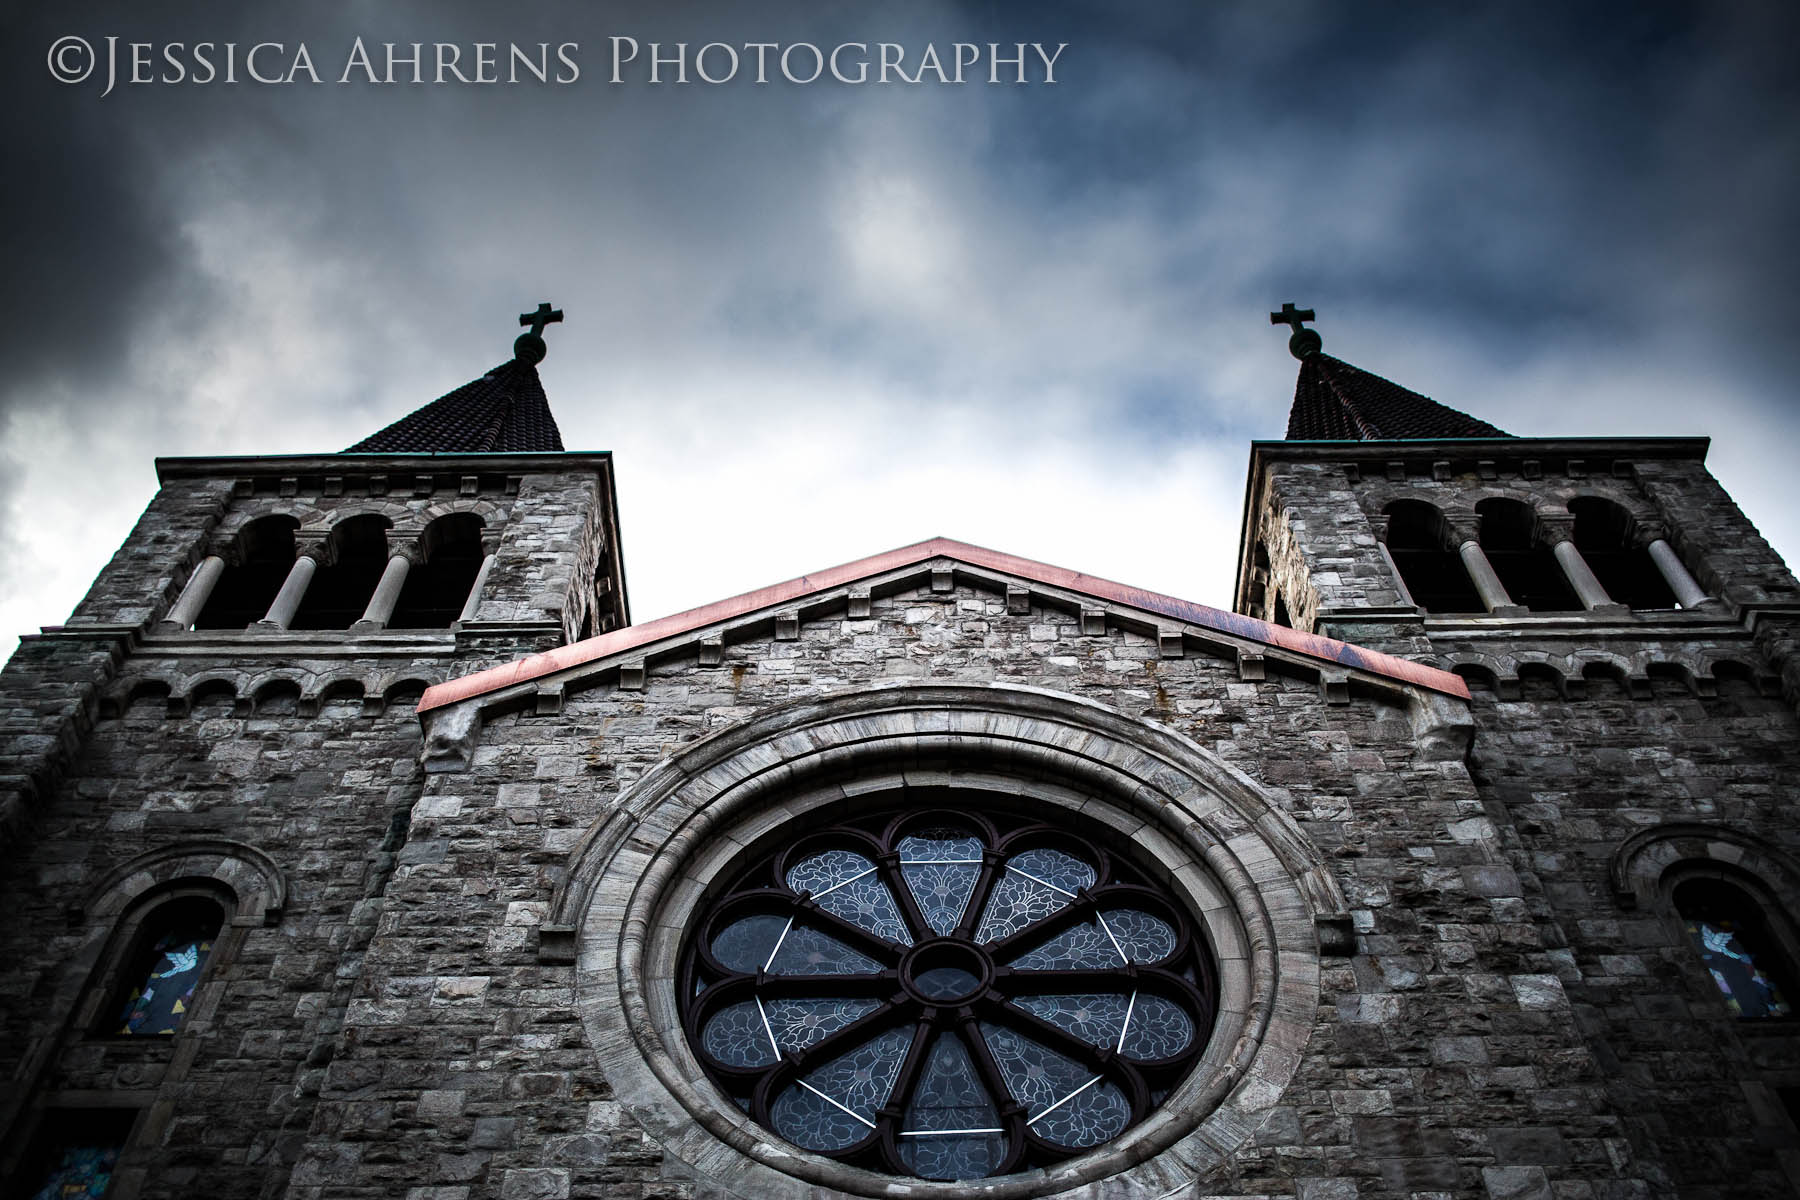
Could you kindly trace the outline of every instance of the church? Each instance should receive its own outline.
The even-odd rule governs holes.
[[[938,537],[638,625],[630,619],[611,456],[565,449],[537,370],[554,309],[525,314],[512,359],[337,454],[159,459],[157,496],[66,623],[24,638],[0,680],[5,727],[0,772],[0,1169],[7,1197],[429,1200],[1253,1197],[1526,1200],[1788,1197],[1800,1187],[1800,830],[1790,796],[1800,775],[1800,585],[1705,466],[1705,438],[1519,437],[1331,355],[1293,304],[1276,313],[1299,369],[1285,438],[1252,443],[1231,611]]]

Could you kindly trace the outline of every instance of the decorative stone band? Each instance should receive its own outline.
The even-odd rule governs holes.
[[[1010,686],[897,684],[793,702],[682,748],[647,772],[579,844],[541,932],[540,955],[550,962],[575,958],[577,1006],[593,1053],[619,1100],[665,1152],[694,1170],[714,1193],[784,1200],[817,1197],[821,1188],[852,1196],[889,1196],[902,1181],[782,1145],[713,1086],[683,1035],[675,983],[682,944],[729,864],[770,838],[933,793],[1030,806],[1033,817],[1054,822],[1059,811],[1107,826],[1203,925],[1219,966],[1219,1016],[1203,1058],[1158,1111],[1107,1145],[1048,1169],[982,1181],[983,1197],[1163,1195],[1224,1169],[1293,1079],[1310,1036],[1319,996],[1321,939],[1342,953],[1346,901],[1322,854],[1256,784],[1189,740],[1097,704],[1041,690]],[[905,1180],[906,1195],[925,1200],[967,1195],[967,1185]]]
[[[418,707],[422,713],[700,630],[707,626],[854,584],[867,578],[936,559],[946,559],[1159,616],[1462,698],[1469,698],[1466,684],[1453,674],[1401,658],[1241,615],[948,539],[936,538],[635,626],[631,626],[429,688]],[[1083,611],[1083,632],[1107,611],[1102,608]]]

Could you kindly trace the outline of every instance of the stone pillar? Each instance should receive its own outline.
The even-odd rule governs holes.
[[[1386,543],[1377,541],[1379,552],[1393,579],[1397,593],[1403,605],[1418,607]]]
[[[406,552],[396,552],[390,558],[361,618],[350,627],[352,632],[369,632],[384,629],[391,618],[405,582],[411,563]]]
[[[223,559],[215,554],[204,558],[186,585],[177,601],[159,626],[162,631],[186,630],[191,627],[203,609],[223,572],[225,564]]]
[[[285,630],[294,619],[323,554],[322,546],[300,550],[287,577],[264,618],[252,627],[263,630]]]
[[[1647,543],[1646,548],[1651,558],[1674,594],[1681,609],[1693,609],[1709,603],[1710,598],[1687,570],[1676,553],[1666,540],[1659,536],[1653,536]]]
[[[473,620],[479,607],[481,596],[497,555],[491,551],[485,555],[458,619],[459,624]]]
[[[1574,517],[1570,515],[1566,519],[1539,516],[1538,533],[1552,546],[1553,554],[1584,609],[1609,615],[1624,615],[1630,612],[1629,607],[1614,602],[1590,568],[1573,540]]]
[[[1458,553],[1482,602],[1490,614],[1505,616],[1523,615],[1527,610],[1521,606],[1515,605],[1490,563],[1473,532],[1459,526],[1453,532],[1458,541]]]

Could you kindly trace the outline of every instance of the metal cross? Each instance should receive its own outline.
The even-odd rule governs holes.
[[[541,302],[533,313],[519,314],[520,326],[529,326],[531,335],[541,337],[546,324],[562,322],[565,314],[559,309],[553,310],[547,302]]]
[[[1271,323],[1275,325],[1284,324],[1290,325],[1296,334],[1302,332],[1304,322],[1317,320],[1314,311],[1310,309],[1300,310],[1291,302],[1285,302],[1279,312],[1271,312],[1269,315]]]

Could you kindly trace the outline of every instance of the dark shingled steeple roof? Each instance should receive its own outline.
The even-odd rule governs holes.
[[[344,453],[492,453],[562,451],[564,447],[535,365],[514,358],[348,448]]]
[[[1496,427],[1319,351],[1302,358],[1286,436],[1287,440],[1377,440],[1400,439],[1503,438],[1512,436]]]

